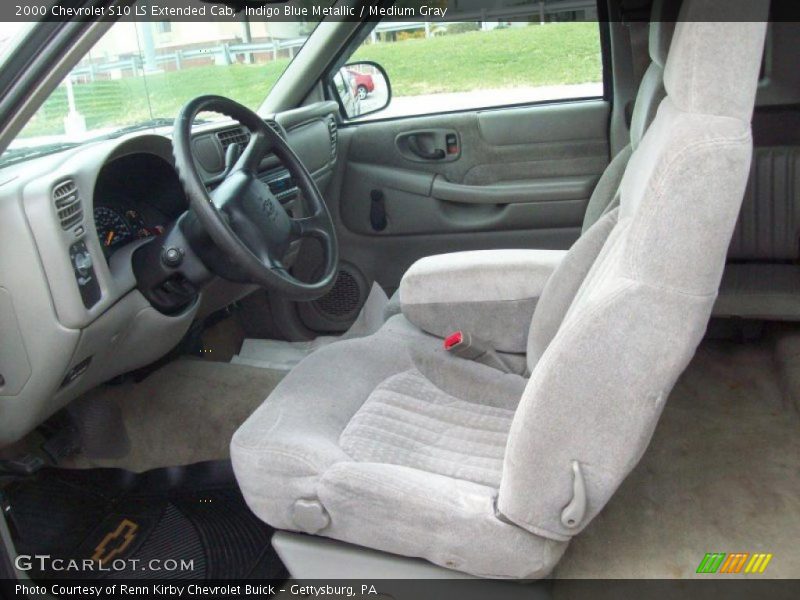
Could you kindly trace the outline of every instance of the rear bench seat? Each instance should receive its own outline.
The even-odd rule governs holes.
[[[800,146],[755,147],[750,179],[739,219],[732,240],[718,298],[714,310],[714,316],[774,320],[800,321]]]
[[[729,249],[728,260],[714,312],[715,316],[775,320],[800,321],[800,71],[796,68],[800,57],[800,27],[795,19],[780,19],[775,12],[784,8],[781,3],[773,3],[773,17],[766,47],[763,74],[753,118],[754,155],[749,182],[738,223]]]

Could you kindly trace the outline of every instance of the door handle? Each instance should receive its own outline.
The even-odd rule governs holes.
[[[426,150],[421,147],[418,140],[417,135],[408,135],[407,142],[409,150],[417,156],[427,160],[441,160],[445,158],[446,154],[443,149],[435,149],[431,151]]]

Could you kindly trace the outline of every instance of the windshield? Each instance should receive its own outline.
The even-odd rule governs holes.
[[[15,45],[20,42],[21,37],[28,32],[33,25],[32,23],[16,22],[0,22],[0,64],[2,64]]]
[[[276,22],[219,21],[215,22],[117,22],[95,45],[50,96],[0,158],[0,166],[67,148],[100,138],[111,137],[135,130],[171,126],[180,108],[190,99],[203,94],[219,94],[233,99],[256,111],[318,22]],[[15,45],[7,43],[0,51],[1,63]],[[225,117],[204,113],[199,120],[206,121]]]

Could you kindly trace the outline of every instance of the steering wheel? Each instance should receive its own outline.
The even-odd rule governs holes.
[[[184,106],[175,121],[173,141],[176,169],[193,211],[217,247],[251,282],[293,299],[310,300],[323,296],[333,285],[338,271],[338,246],[331,216],[310,173],[284,139],[253,111],[229,98],[207,95],[193,99]],[[196,116],[203,111],[217,112],[237,121],[250,132],[249,142],[234,166],[220,184],[210,195],[198,173],[191,149],[191,129]],[[274,153],[293,177],[311,215],[303,218],[292,218],[267,185],[258,178],[258,166],[268,153]],[[292,242],[302,238],[316,238],[322,245],[325,258],[322,275],[314,282],[302,282],[288,272],[283,260]]]

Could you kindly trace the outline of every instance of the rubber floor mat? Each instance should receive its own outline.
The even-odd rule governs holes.
[[[17,481],[4,490],[7,516],[19,555],[50,555],[47,561],[33,561],[32,579],[60,578],[169,579],[205,579],[286,578],[286,572],[270,543],[273,529],[256,518],[247,507],[237,487],[229,460],[154,470],[139,474],[119,469],[43,469],[34,476]],[[70,562],[83,565],[89,560],[93,568],[69,568]]]

